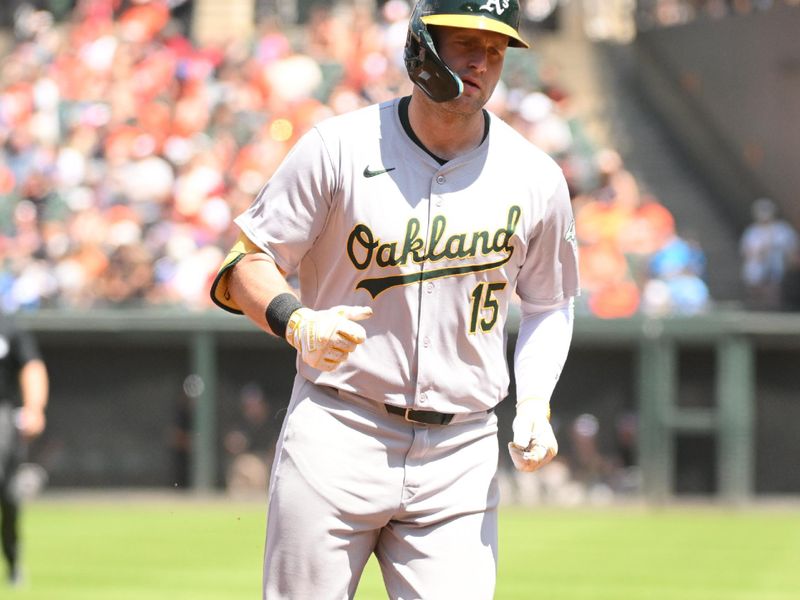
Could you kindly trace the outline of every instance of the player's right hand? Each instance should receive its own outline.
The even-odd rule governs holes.
[[[371,307],[355,306],[337,306],[329,309],[317,311],[303,307],[292,313],[287,326],[286,339],[300,354],[302,360],[311,367],[324,371],[332,371],[345,361],[351,352],[366,339],[366,333],[363,327],[356,322],[372,317]]]

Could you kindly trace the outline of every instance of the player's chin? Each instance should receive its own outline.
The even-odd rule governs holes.
[[[481,111],[487,100],[481,95],[476,95],[466,91],[459,97],[451,101],[450,101],[453,112],[457,112],[466,115],[471,115]]]

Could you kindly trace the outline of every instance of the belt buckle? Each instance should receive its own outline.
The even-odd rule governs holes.
[[[410,417],[410,413],[416,409],[408,408],[406,408],[404,412],[404,417],[405,421],[412,423],[421,424],[428,424],[424,422],[414,419]]]

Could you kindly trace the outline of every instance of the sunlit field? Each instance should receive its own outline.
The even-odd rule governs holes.
[[[657,509],[638,507],[590,509],[504,508],[501,513],[500,565],[496,598],[527,600],[546,598],[553,600],[796,600],[800,595],[800,509],[783,507],[737,509],[696,506]],[[114,495],[111,499],[42,498],[27,505],[23,518],[26,584],[8,597],[42,600],[231,600],[259,598],[265,511],[261,502]],[[371,561],[356,596],[360,600],[386,599],[376,562]]]

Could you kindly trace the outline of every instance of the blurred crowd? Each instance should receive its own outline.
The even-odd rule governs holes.
[[[690,236],[679,234],[672,212],[651,194],[642,192],[636,179],[625,167],[618,152],[602,148],[596,155],[596,167],[601,176],[599,186],[588,193],[578,193],[573,201],[576,218],[576,231],[579,243],[582,293],[580,302],[587,313],[604,318],[628,317],[638,313],[654,316],[673,314],[692,315],[707,311],[711,304],[711,296],[705,280],[706,256],[700,244]]]
[[[410,9],[405,0],[390,0],[375,10],[358,5],[313,6],[306,25],[289,28],[265,19],[251,37],[215,45],[197,46],[171,13],[167,0],[138,0],[121,8],[112,0],[81,0],[66,20],[56,23],[49,12],[38,10],[20,11],[0,71],[0,307],[9,311],[49,308],[93,309],[107,307],[170,306],[200,310],[209,307],[208,286],[236,233],[232,221],[249,203],[299,136],[321,119],[412,91],[401,59]],[[650,193],[643,192],[614,149],[593,147],[583,134],[580,119],[556,72],[533,53],[509,53],[504,76],[488,107],[562,164],[573,192],[585,292],[577,310],[603,317],[623,317],[635,314],[694,314],[706,310],[711,300],[704,280],[705,257],[698,243],[680,235],[670,210]]]
[[[673,26],[688,23],[698,18],[722,19],[729,16],[744,15],[756,12],[770,10],[777,5],[800,6],[800,0],[645,0],[637,2],[637,24],[640,28]]]

